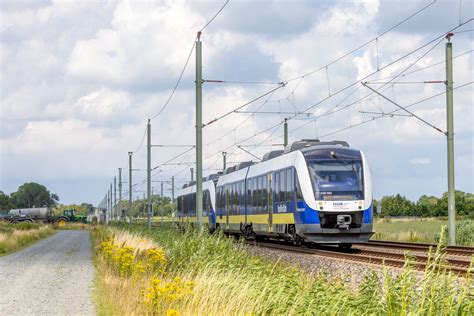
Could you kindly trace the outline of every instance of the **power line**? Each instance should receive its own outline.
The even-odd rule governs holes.
[[[249,101],[242,105],[241,105],[234,109],[210,121],[206,124],[203,125],[203,127],[207,126],[220,120],[234,113],[240,109],[274,92],[280,89],[285,86],[285,83],[280,83],[279,86]]]
[[[439,128],[430,123],[418,116],[412,112],[401,106],[397,103],[385,96],[369,86],[368,85],[365,81],[365,83],[363,82],[362,84],[366,87],[379,95],[383,98],[395,105],[399,108],[405,111],[411,115],[412,116],[429,126],[438,131],[444,134],[444,132]]]
[[[401,110],[400,109],[396,109],[392,111],[384,114],[377,117],[373,117],[372,119],[355,124],[335,131],[324,135],[320,136],[320,138],[326,137],[343,131],[368,123],[381,118],[384,117],[389,116],[394,113],[395,113]],[[413,106],[427,101],[435,98],[442,95],[446,94],[445,90],[442,92],[438,93],[431,96],[415,102],[408,105],[404,107],[405,109]],[[473,81],[466,83],[453,88],[453,90],[459,89],[472,84],[474,83],[474,81]]]
[[[197,41],[193,41],[193,44],[188,54],[187,58],[178,78],[176,82],[170,95],[160,110],[154,115],[149,120],[153,120],[163,112],[169,104],[177,89],[180,83],[188,64],[195,47]],[[227,4],[228,4],[229,0],[227,0],[224,4],[204,27],[201,28],[198,33],[201,33],[217,16],[224,8]]]
[[[214,15],[199,31],[200,32],[201,32],[209,25],[213,22],[213,21],[221,12],[227,5],[229,2],[229,0],[226,0],[226,1],[223,5]]]
[[[193,41],[193,44],[190,50],[185,63],[179,76],[176,82],[170,95],[158,113],[151,117],[150,120],[154,119],[162,113],[166,108],[170,102],[176,91],[179,85],[189,62],[191,56],[194,50],[195,45],[196,41]]]
[[[420,13],[425,10],[436,2],[436,0],[432,1],[432,2],[410,15],[406,18],[389,28],[377,36],[364,43],[348,52],[332,61],[325,65],[304,74],[300,76],[291,78],[284,81],[288,82],[299,79],[304,78],[322,70],[331,65],[341,60],[362,48],[377,40],[386,34]]]
[[[147,130],[145,126],[145,128],[144,133],[142,137],[138,147],[136,147],[138,148],[134,150],[133,153],[137,153],[141,148],[143,144],[146,134]]]

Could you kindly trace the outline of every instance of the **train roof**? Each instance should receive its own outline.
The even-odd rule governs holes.
[[[302,150],[306,148],[318,146],[340,146],[349,148],[350,147],[348,143],[344,141],[337,141],[339,140],[322,142],[318,139],[304,139],[302,140],[293,142],[292,144],[286,146],[283,152],[283,154],[284,154],[297,150]]]
[[[297,155],[288,155],[294,152],[300,152],[304,154],[319,148],[323,149],[330,148],[343,148],[346,150],[351,150],[358,151],[355,149],[351,148],[347,142],[338,140],[321,142],[319,139],[301,139],[303,140],[293,142],[292,144],[286,146],[284,150],[274,150],[266,153],[263,157],[262,161],[257,163],[251,162],[243,162],[238,165],[229,167],[224,171],[224,175],[219,179],[218,183],[220,185],[237,181],[247,174],[247,172],[252,173],[248,170],[259,169],[258,166],[262,165],[268,166],[267,162],[272,161],[276,162],[275,168],[278,163],[285,166],[291,161],[295,161]]]
[[[189,183],[194,183],[192,184],[188,184],[185,188],[183,185],[183,188],[179,189],[177,193],[177,196],[179,196],[187,194],[196,192],[196,186],[195,181],[193,181]],[[205,180],[203,178],[202,189],[204,190],[208,189],[210,190],[214,190],[215,188],[216,183],[212,180],[203,181]]]

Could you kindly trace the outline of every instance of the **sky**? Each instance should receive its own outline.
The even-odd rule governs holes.
[[[203,128],[204,175],[217,172],[222,166],[222,151],[226,151],[228,164],[255,159],[247,151],[260,158],[269,150],[280,149],[283,142],[283,120],[288,117],[290,142],[302,139],[343,140],[366,153],[372,174],[375,198],[399,193],[413,200],[425,194],[439,196],[447,190],[446,136],[407,113],[362,85],[362,81],[397,103],[441,130],[446,132],[446,100],[444,83],[424,83],[424,81],[445,81],[445,33],[452,29],[454,84],[454,108],[456,189],[474,193],[473,53],[474,41],[473,1],[408,0],[398,1],[243,1],[231,0],[202,33],[203,80],[224,80],[225,83],[203,83],[203,120],[205,124],[247,103],[239,110]],[[152,145],[195,145],[195,50],[191,55],[179,85],[169,103],[164,107],[181,72],[199,31],[223,5],[224,1],[7,1],[0,3],[1,48],[0,115],[0,190],[11,194],[24,182],[38,182],[60,196],[60,203],[100,203],[122,167],[123,197],[128,197],[128,152],[133,151],[133,197],[142,196],[145,191],[146,150],[145,129],[148,118],[152,118]],[[196,152],[190,147],[152,147],[153,191],[159,193],[162,180],[165,195],[171,195],[170,179],[174,175],[177,188],[190,178]]]

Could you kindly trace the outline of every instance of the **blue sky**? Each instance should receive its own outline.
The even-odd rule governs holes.
[[[197,32],[222,5],[224,1],[2,1],[0,14],[1,36],[1,58],[0,190],[9,193],[25,182],[40,182],[59,195],[62,203],[99,203],[120,166],[127,170],[128,151],[134,151],[134,166],[138,169],[146,169],[146,146],[139,147],[147,119],[158,112],[167,99],[192,45]],[[423,194],[439,195],[446,190],[446,137],[411,117],[397,116],[371,120],[374,115],[360,112],[391,112],[395,106],[375,96],[365,97],[370,91],[358,84],[338,94],[339,90],[403,56],[473,17],[473,1],[345,1],[231,1],[222,12],[203,32],[203,78],[236,81],[280,82],[302,75],[327,64],[378,35],[422,8],[427,8],[399,26],[327,68],[291,82],[271,95],[246,107],[246,111],[300,112],[331,95],[327,100],[309,109],[310,118],[289,120],[290,141],[306,138],[339,139],[363,150],[370,162],[376,198],[398,193],[415,200]],[[455,137],[456,189],[474,192],[473,55],[474,39],[472,30],[474,26],[472,21],[456,29],[453,39],[454,56],[464,54],[454,59],[454,86],[471,83],[455,91]],[[203,134],[205,175],[222,166],[220,151],[235,144],[264,146],[246,148],[259,157],[282,142],[283,126],[260,133],[285,119],[286,114],[254,115],[241,113],[231,115],[205,128]],[[194,144],[194,54],[180,85],[168,107],[152,123],[153,144]],[[416,82],[445,79],[444,64],[425,68],[444,60],[444,40],[430,45],[371,76],[369,81],[396,75],[405,70],[405,76],[398,82]],[[203,121],[207,122],[276,87],[268,84],[206,84],[203,93]],[[383,93],[404,106],[445,91],[444,84],[398,83],[382,88]],[[409,108],[418,115],[442,129],[446,130],[445,95],[441,95]],[[159,168],[154,181],[168,180],[174,175],[178,185],[189,178],[189,165],[170,165]],[[161,164],[186,150],[182,148],[153,148],[152,166]],[[227,150],[229,161],[251,160],[251,156],[233,146]],[[145,173],[137,170],[134,174],[134,196],[143,194]],[[194,151],[173,162],[185,163],[194,161]],[[317,118],[322,114],[335,110],[333,114]],[[154,191],[159,190],[159,182],[154,182]]]

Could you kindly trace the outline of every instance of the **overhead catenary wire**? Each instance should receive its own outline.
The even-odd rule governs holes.
[[[395,105],[402,110],[406,111],[408,113],[412,116],[419,120],[425,124],[442,133],[445,134],[441,129],[428,122],[414,113],[408,110],[397,103],[390,99],[384,95],[380,93],[371,87],[365,82],[363,82],[362,85],[363,85],[369,89],[376,93],[391,103]]]
[[[436,0],[433,1],[415,12],[410,15],[401,21],[392,26],[375,37],[360,45],[339,57],[330,62],[325,65],[299,76],[291,78],[284,80],[287,82],[304,78],[322,70],[341,60],[362,48],[370,44],[379,38],[383,36],[391,31],[409,20],[422,12],[428,8],[436,2]],[[462,24],[458,25],[461,26]]]
[[[190,59],[195,47],[197,41],[193,41],[193,43],[187,57],[183,67],[180,73],[171,93],[166,101],[159,111],[149,119],[153,120],[154,119],[162,113],[166,108],[169,104],[175,93],[179,85],[187,67]],[[229,0],[227,0],[224,4],[213,16],[199,31],[198,33],[202,32],[219,14],[225,7],[228,4]]]
[[[310,75],[318,70],[324,69],[326,67],[333,64],[372,42],[377,39],[386,34],[420,13],[436,2],[434,1],[413,13],[406,18],[391,27],[380,34],[376,37],[372,39],[352,50],[340,57],[325,65],[316,70],[311,71],[299,77],[293,78],[286,80],[287,82],[292,80],[301,79],[297,84],[297,88],[301,82],[306,76]],[[214,19],[227,4],[228,0],[223,6],[213,17],[201,30],[202,31],[208,24],[214,20]],[[233,112],[229,112],[224,115],[224,117],[231,114]],[[469,21],[467,21],[459,25],[460,27]],[[210,122],[207,125],[216,121],[215,120]],[[245,104],[242,106],[249,105]],[[306,112],[306,110],[302,112]],[[294,93],[294,91],[291,92]]]
[[[250,138],[260,135],[258,134],[262,134],[260,133],[256,133],[255,135]],[[282,123],[278,123],[277,125],[273,125],[275,126],[279,127],[278,126]],[[245,142],[247,140],[242,140],[242,142]],[[414,71],[418,71],[420,70],[416,70]],[[430,6],[432,4],[431,2]],[[300,81],[302,81],[301,79]],[[141,147],[140,145],[139,147]]]
[[[269,91],[268,91],[261,95],[251,100],[224,114],[210,121],[206,124],[203,125],[203,127],[207,126],[220,120],[234,113],[244,107],[255,102],[268,95],[280,89],[285,86],[285,83],[280,83],[279,86]]]
[[[390,112],[384,113],[384,114],[362,122],[337,130],[333,132],[328,133],[321,136],[319,137],[321,138],[333,135],[340,132],[353,128],[357,127],[364,124],[368,123],[381,118],[389,116],[397,112],[402,110],[398,108]],[[423,99],[417,101],[410,104],[406,106],[404,106],[405,109],[413,106],[430,100],[445,94],[447,93],[444,91],[439,93],[438,93]],[[460,85],[453,88],[453,90],[456,90],[465,87],[474,83],[474,81],[472,81]]]
[[[226,0],[226,1],[222,6],[212,17],[199,31],[200,32],[201,32],[214,21],[214,20],[222,11],[227,5],[229,2],[229,0]]]

